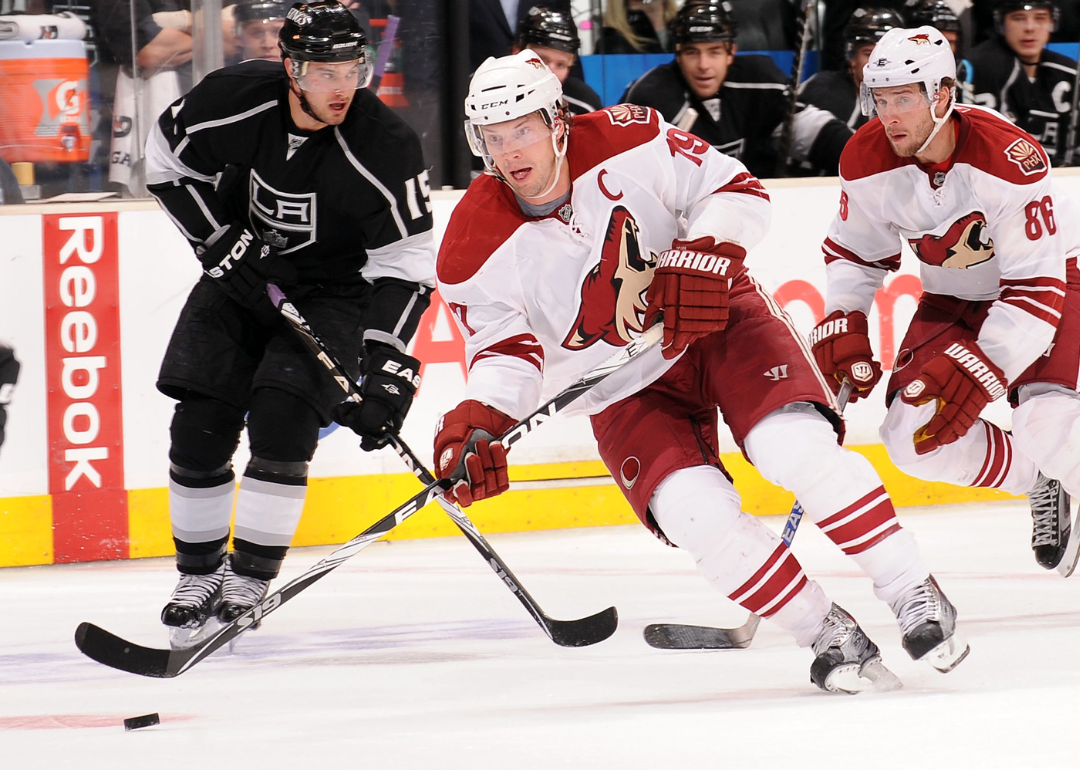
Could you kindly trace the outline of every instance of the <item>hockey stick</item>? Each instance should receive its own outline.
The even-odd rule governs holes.
[[[798,91],[804,67],[805,57],[809,44],[812,16],[815,4],[814,0],[804,0],[805,7],[796,33],[799,43],[794,52],[787,113],[782,125],[778,147],[778,154],[775,177],[786,177],[788,157],[791,148],[795,114],[797,109]]]
[[[336,549],[302,574],[195,646],[178,650],[145,647],[131,642],[88,622],[81,623],[75,631],[75,644],[81,652],[99,663],[138,675],[160,678],[172,678],[184,673],[317,581],[444,493],[452,484],[453,480],[444,480],[429,485],[362,532]],[[562,391],[498,438],[508,450],[540,425],[558,414],[593,387],[656,345],[662,338],[662,325],[655,325]]]
[[[475,548],[484,558],[501,580],[519,600],[553,642],[561,646],[586,646],[597,643],[611,636],[616,629],[618,621],[616,608],[611,607],[587,618],[566,621],[549,618],[463,511],[440,495],[437,501]],[[342,389],[347,399],[359,403],[362,398],[339,360],[277,286],[270,284],[266,290],[272,302],[308,348]],[[435,484],[436,480],[414,453],[399,436],[390,433],[389,442],[414,475],[425,485]]]
[[[757,614],[751,613],[747,621],[741,626],[733,628],[709,627],[667,623],[648,625],[643,631],[645,640],[650,646],[661,649],[745,649],[751,642],[761,619]],[[790,512],[781,536],[782,541],[789,549],[805,512],[797,499]],[[844,379],[836,400],[842,413],[850,399],[854,386],[850,380]]]

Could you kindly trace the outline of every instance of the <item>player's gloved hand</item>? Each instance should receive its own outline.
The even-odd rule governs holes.
[[[911,382],[900,394],[905,403],[918,406],[930,402],[936,402],[936,410],[932,419],[914,433],[914,442],[917,453],[921,455],[953,442],[965,435],[986,405],[1007,393],[1007,386],[1002,370],[990,361],[974,342],[951,343],[947,349],[924,366],[919,373],[919,378]]]
[[[665,358],[674,358],[696,339],[724,329],[727,324],[731,280],[742,268],[746,253],[742,247],[730,242],[716,243],[712,237],[688,241],[673,240],[671,249],[661,252],[646,298],[647,306],[644,324],[649,328],[662,313],[664,328],[662,350]]]
[[[239,223],[233,223],[208,247],[198,255],[205,273],[216,280],[219,287],[232,299],[243,306],[252,310],[270,303],[265,293],[267,283],[272,280],[283,289],[295,283],[298,277],[297,269],[286,259],[278,255],[275,249],[254,235],[251,229]]]
[[[387,345],[375,344],[366,351],[360,362],[362,379],[358,390],[362,399],[360,403],[345,401],[334,409],[334,418],[336,422],[351,429],[361,437],[361,448],[365,451],[372,451],[386,445],[390,435],[400,431],[420,383],[420,361]]]
[[[849,401],[856,401],[869,395],[882,376],[882,367],[874,358],[869,339],[867,317],[861,310],[848,313],[838,310],[830,314],[813,329],[809,336],[815,361],[829,383],[834,393],[838,394],[844,379],[850,380],[854,387]]]
[[[497,495],[509,489],[506,450],[497,439],[515,424],[514,420],[500,411],[475,400],[466,400],[446,414],[439,420],[434,448],[437,477],[442,479],[465,473],[446,494],[447,500],[456,501],[466,507],[479,500]]]

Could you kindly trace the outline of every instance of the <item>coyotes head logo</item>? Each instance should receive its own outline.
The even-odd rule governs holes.
[[[952,224],[942,236],[927,235],[917,239],[910,239],[909,243],[920,260],[930,265],[959,269],[965,269],[989,260],[994,256],[994,247],[987,228],[987,224],[983,213],[976,211],[968,214]]]
[[[631,342],[631,332],[642,333],[645,308],[644,295],[651,281],[656,262],[656,254],[642,254],[638,226],[627,209],[619,206],[613,209],[607,229],[600,261],[586,277],[581,289],[581,301],[577,317],[570,332],[562,343],[563,347],[573,350],[586,348],[601,340],[619,348]]]
[[[910,41],[913,42],[917,45],[930,45],[930,37],[927,33],[922,33],[906,38]]]

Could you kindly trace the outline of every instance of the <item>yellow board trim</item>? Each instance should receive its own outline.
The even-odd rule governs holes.
[[[52,516],[51,495],[38,495],[24,497],[0,498],[0,566],[27,566],[53,563]]]
[[[511,482],[538,482],[469,508],[468,516],[484,533],[493,533],[628,524],[636,523],[636,518],[601,461],[584,461],[510,467]],[[358,534],[420,489],[414,476],[404,473],[380,476],[360,476],[311,479],[301,521],[292,545],[296,546],[339,544]],[[23,566],[52,563],[51,498],[47,495],[0,499],[0,566]],[[997,490],[961,487],[919,480],[900,472],[890,461],[883,445],[851,447],[868,458],[877,470],[897,507],[1017,499]],[[169,522],[167,488],[129,490],[130,553],[132,558],[168,556],[174,553]],[[784,515],[790,510],[795,496],[766,481],[739,453],[721,455],[742,497],[744,510],[754,515]],[[428,506],[386,535],[387,540],[451,536],[459,533],[452,521],[436,506]],[[577,480],[576,486],[559,485],[563,480]]]

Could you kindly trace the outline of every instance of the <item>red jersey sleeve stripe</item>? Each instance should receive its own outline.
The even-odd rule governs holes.
[[[873,262],[864,259],[848,249],[838,244],[830,238],[826,237],[822,246],[826,264],[841,259],[847,260],[859,264],[873,266],[892,271],[899,269],[900,265],[901,254],[898,253],[887,258]]]
[[[757,178],[747,172],[742,172],[734,177],[728,182],[713,192],[713,194],[722,193],[740,193],[754,195],[766,200],[770,200],[769,196],[765,189]]]
[[[542,372],[544,359],[543,348],[533,335],[521,334],[498,342],[482,350],[475,355],[470,366],[483,359],[499,356],[507,356],[519,358],[533,365]]]

